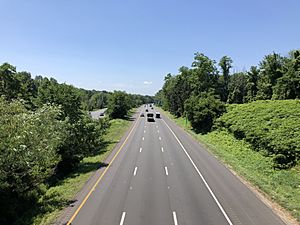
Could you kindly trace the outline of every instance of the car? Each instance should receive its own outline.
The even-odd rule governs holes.
[[[141,112],[140,117],[145,117],[144,113],[142,113]]]
[[[156,118],[161,118],[161,116],[159,112],[156,112],[155,115]]]
[[[155,121],[154,118],[154,113],[150,113],[152,112],[148,113],[147,114],[147,121],[150,122],[154,122]]]
[[[145,109],[146,112],[148,112],[148,109]]]

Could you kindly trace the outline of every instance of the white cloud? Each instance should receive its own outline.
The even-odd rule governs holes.
[[[143,84],[146,85],[150,85],[154,82],[150,81],[144,81]]]

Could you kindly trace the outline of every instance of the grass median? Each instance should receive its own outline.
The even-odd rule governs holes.
[[[126,120],[122,119],[115,119],[110,121],[110,125],[104,139],[106,144],[97,155],[89,157],[84,158],[80,164],[78,169],[59,182],[58,184],[45,190],[45,194],[40,200],[40,204],[37,208],[38,212],[32,212],[35,216],[28,215],[28,221],[25,222],[25,224],[43,225],[48,225],[52,223],[60,214],[64,208],[68,206],[74,197],[81,189],[93,173],[98,169],[101,164],[109,155],[115,146],[129,128],[131,123],[129,119]],[[133,114],[134,110],[131,110],[130,114]]]
[[[288,218],[290,213],[298,222],[300,222],[300,165],[288,170],[277,170],[273,169],[273,163],[271,158],[263,156],[260,152],[254,151],[249,144],[242,140],[238,140],[231,134],[225,130],[218,130],[205,134],[197,134],[193,131],[192,131],[190,123],[184,118],[176,118],[168,112],[161,110],[162,113],[177,123],[181,127],[191,134],[194,138],[207,147],[208,150],[218,157],[218,159],[224,163],[239,175],[259,189],[267,199],[277,203],[282,207],[289,212],[289,213],[283,212]],[[292,218],[289,218],[294,225],[296,221]]]

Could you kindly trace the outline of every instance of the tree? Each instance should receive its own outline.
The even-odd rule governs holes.
[[[247,102],[252,101],[254,101],[256,98],[257,93],[258,89],[257,85],[259,77],[259,70],[256,66],[252,66],[249,72],[247,72],[247,87],[246,85],[247,93],[246,100]]]
[[[295,99],[295,98],[299,99],[300,97],[300,50],[296,50],[291,53],[291,57],[286,64],[287,70],[282,77],[277,80],[277,84],[273,87],[274,92],[273,97],[275,99]]]
[[[231,69],[233,61],[230,57],[226,56],[224,56],[220,59],[219,66],[220,66],[222,70],[223,79],[222,92],[224,93],[220,93],[222,101],[227,102],[228,96],[228,90],[230,67]]]
[[[215,61],[210,59],[202,53],[195,53],[194,61],[192,64],[192,74],[191,83],[193,91],[194,94],[197,95],[203,92],[205,92],[216,91],[218,78],[217,71],[217,69],[215,65]]]
[[[247,77],[245,73],[239,72],[241,73],[236,73],[231,76],[230,79],[229,86],[229,90],[228,103],[238,103],[240,104],[245,102],[245,98],[247,93]]]
[[[210,131],[212,128],[214,121],[223,114],[226,110],[225,105],[218,99],[213,95],[208,93],[201,93],[200,95],[196,96],[194,95],[187,99],[185,103],[185,110],[188,120],[190,121],[193,128],[196,132],[200,132],[204,133]]]
[[[278,79],[283,76],[284,72],[284,64],[286,60],[286,59],[278,54],[274,53],[268,55],[264,57],[263,61],[260,62],[260,74],[258,82],[258,87],[257,98],[260,99],[271,99],[273,94],[273,86],[275,86]]]
[[[108,102],[108,112],[111,118],[125,118],[127,115],[130,108],[130,100],[128,95],[126,92],[118,91],[114,91],[111,95]]]
[[[3,95],[8,100],[16,99],[18,96],[19,91],[20,87],[19,82],[15,77],[16,69],[15,67],[7,63],[5,63],[0,66],[0,96]]]
[[[64,84],[59,84],[55,79],[51,78],[50,79],[46,78],[37,78],[36,83],[38,87],[38,93],[36,101],[38,106],[48,103],[56,104],[61,106],[62,112],[62,119],[68,117],[70,122],[74,123],[79,120],[81,115],[82,115],[80,98],[78,90],[74,87],[70,85]]]

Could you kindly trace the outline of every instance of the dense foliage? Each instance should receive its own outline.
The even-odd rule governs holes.
[[[60,145],[65,141],[67,122],[58,119],[62,111],[57,107],[49,105],[45,105],[33,112],[26,109],[20,101],[7,102],[2,98],[0,98],[0,141],[0,209],[1,213],[0,224],[10,224],[9,221],[13,221],[15,216],[21,214],[23,207],[30,203],[36,196],[39,190],[39,186],[54,174],[56,166],[61,159],[57,151]]]
[[[217,65],[216,61],[209,58],[201,53],[195,53],[191,68],[185,67],[181,67],[176,75],[167,74],[162,88],[155,96],[157,103],[177,117],[186,117],[190,122],[194,130],[198,132],[207,132],[211,130],[217,118],[221,116],[225,111],[224,105],[249,103],[261,100],[275,100],[300,99],[300,50],[295,50],[290,52],[288,56],[282,56],[276,53],[272,53],[264,57],[258,66],[252,66],[249,71],[230,73],[233,61],[230,57],[226,56],[222,57]],[[238,137],[244,138],[258,149],[264,149],[268,154],[274,156],[274,166],[278,168],[286,168],[294,165],[299,157],[299,140],[296,135],[299,135],[300,120],[294,118],[299,114],[299,103],[284,101],[274,101],[269,103],[261,102],[253,105],[251,104],[229,107],[229,113],[225,114],[219,121],[219,126],[221,124],[228,128]]]
[[[213,95],[202,94],[198,96],[193,96],[185,101],[185,103],[186,115],[189,120],[190,121],[193,128],[198,132],[205,132],[210,131],[212,127],[215,120],[226,111],[225,106],[220,100],[216,99]]]
[[[300,157],[300,100],[286,100],[282,101],[276,100],[272,101],[258,101],[246,104],[236,105],[230,105],[228,112],[220,117],[217,123],[219,127],[225,127],[239,139],[243,139],[250,143],[255,149],[260,150],[273,157],[274,161],[274,167],[279,168],[287,168],[293,166]]]

